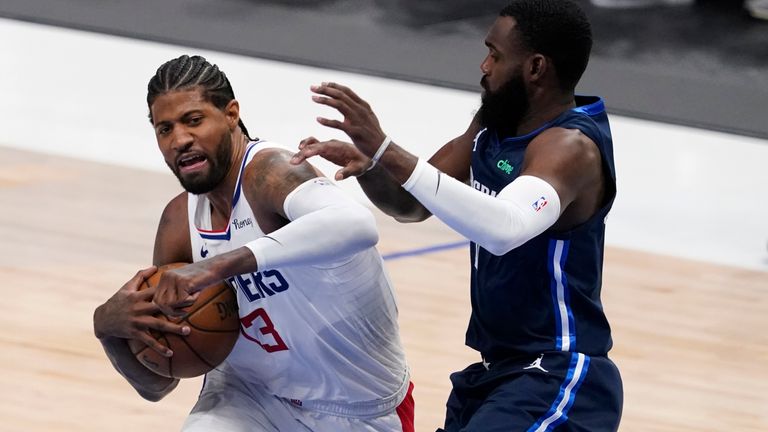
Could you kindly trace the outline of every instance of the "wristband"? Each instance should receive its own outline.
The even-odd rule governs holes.
[[[392,141],[390,137],[386,136],[384,140],[374,155],[371,159],[371,165],[367,168],[365,172],[372,170],[376,165]]]

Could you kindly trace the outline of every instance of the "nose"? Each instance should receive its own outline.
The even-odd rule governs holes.
[[[484,75],[488,75],[490,71],[490,55],[487,55],[481,63],[480,66],[481,71]]]
[[[188,149],[193,144],[194,140],[193,135],[184,127],[176,126],[173,131],[172,143],[171,147],[178,152],[182,152]]]

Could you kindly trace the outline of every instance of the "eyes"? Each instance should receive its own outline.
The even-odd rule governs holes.
[[[189,127],[194,127],[198,126],[203,122],[204,116],[200,115],[196,115],[182,118],[181,123]],[[156,134],[159,136],[166,136],[172,132],[173,128],[173,124],[170,122],[163,122],[156,127]]]

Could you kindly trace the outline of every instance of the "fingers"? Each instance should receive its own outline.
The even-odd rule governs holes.
[[[339,84],[330,82],[311,86],[310,90],[317,94],[312,96],[312,100],[317,103],[331,107],[335,109],[347,117],[356,113],[361,113],[370,111],[370,105],[349,88]]]
[[[171,350],[153,337],[147,332],[142,333],[138,334],[136,340],[140,341],[159,354],[166,357],[171,357],[173,354],[172,350]]]
[[[184,316],[188,312],[184,309],[194,304],[194,300],[188,298],[183,300],[174,302],[170,304],[161,304],[154,302],[161,313],[171,318],[176,318]]]
[[[361,98],[349,87],[333,82],[324,82],[319,85],[311,86],[311,90],[316,93],[325,95],[342,100],[348,100],[363,106],[368,107],[367,102]]]
[[[124,285],[123,290],[138,291],[140,286],[150,277],[157,271],[157,266],[152,266],[145,269],[140,270]]]
[[[340,130],[348,134],[349,135],[348,131],[348,127],[342,122],[337,120],[329,119],[322,117],[317,117],[316,120],[319,123],[324,126]]]
[[[350,170],[346,168],[342,168],[336,172],[334,178],[336,181],[340,181],[345,179],[351,176],[355,176],[350,171]]]
[[[312,136],[311,136],[301,140],[301,141],[298,148],[301,149],[305,148],[305,147],[319,142],[320,141],[316,138]]]
[[[153,275],[157,271],[157,267],[153,265],[145,269],[139,270],[135,276],[134,275],[134,279],[139,278],[142,280],[145,280]]]

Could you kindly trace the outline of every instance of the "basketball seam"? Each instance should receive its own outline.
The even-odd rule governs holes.
[[[223,293],[227,290],[233,289],[225,284],[223,289],[216,293],[193,311],[186,314],[179,320],[179,324],[180,322],[185,321],[193,328],[199,331],[202,331],[210,333],[226,333],[239,332],[239,323],[237,329],[227,330],[212,330],[204,328],[194,324],[189,320],[192,315],[199,310],[211,303]]]

